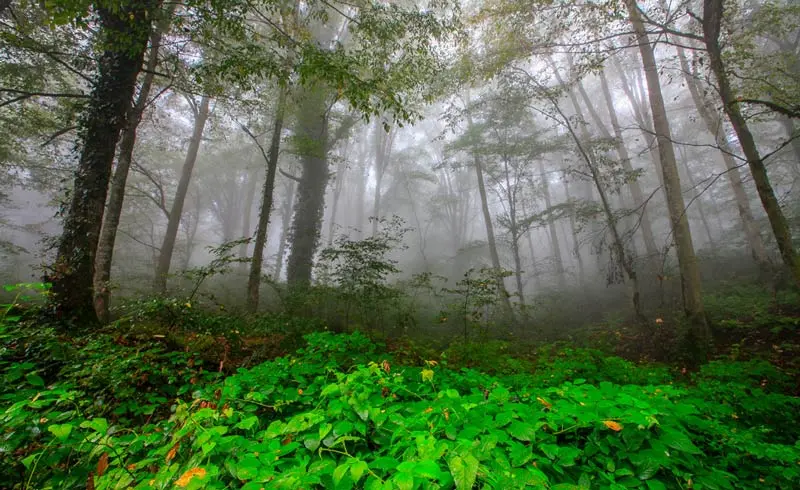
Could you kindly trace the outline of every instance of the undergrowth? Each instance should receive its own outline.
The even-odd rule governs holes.
[[[430,350],[417,357],[399,351],[397,356],[363,334],[310,333],[296,352],[226,374],[216,361],[209,364],[189,343],[177,350],[166,339],[144,334],[128,325],[82,338],[68,337],[49,327],[20,323],[5,322],[2,335],[0,413],[4,434],[0,447],[0,480],[9,488],[133,488],[343,488],[387,489],[444,488],[658,489],[793,488],[800,482],[799,400],[789,395],[793,379],[768,363],[717,361],[692,374],[663,367],[636,364],[589,349],[550,345],[519,359],[501,354],[515,348],[496,343],[485,348],[458,345],[432,359]],[[263,320],[275,327],[287,319]]]

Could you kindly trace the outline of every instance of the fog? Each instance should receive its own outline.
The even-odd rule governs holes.
[[[442,18],[459,18],[458,35],[435,37],[423,27],[379,43],[349,6],[348,15],[326,8],[329,16],[309,21],[294,36],[332,47],[356,67],[340,75],[328,64],[311,75],[299,50],[275,40],[259,19],[281,16],[256,2],[240,21],[261,36],[289,70],[270,77],[257,69],[260,54],[242,49],[253,39],[230,41],[221,32],[212,40],[176,24],[161,31],[159,40],[152,34],[133,98],[143,97],[140,123],[125,130],[117,145],[107,192],[101,194],[111,200],[115,186],[125,190],[118,225],[107,224],[108,214],[81,218],[116,231],[109,279],[98,282],[93,250],[95,294],[109,292],[112,319],[126,301],[156,294],[240,309],[254,305],[248,288],[260,219],[269,210],[254,307],[265,313],[286,309],[286,287],[343,287],[334,266],[343,256],[324,252],[346,249],[369,238],[392,245],[385,255],[376,254],[379,282],[406,291],[420,308],[410,313],[415,329],[447,329],[443,312],[466,278],[501,278],[497,292],[498,302],[478,305],[499,312],[504,302],[515,312],[506,320],[523,332],[562,338],[571,328],[623,318],[643,318],[646,323],[671,311],[690,311],[692,294],[706,294],[725,282],[759,280],[772,285],[792,283],[790,256],[776,238],[782,221],[797,236],[800,137],[797,111],[800,68],[797,15],[794,20],[766,30],[760,13],[767,7],[751,1],[729,15],[736,21],[722,28],[727,91],[750,102],[723,101],[701,24],[687,12],[703,13],[698,2],[645,2],[635,12],[649,43],[637,42],[637,26],[623,4],[618,12],[585,12],[583,4],[568,2],[532,9],[512,2],[463,4],[459,13],[450,3],[439,12]],[[39,282],[66,249],[61,235],[64,217],[75,213],[73,172],[82,172],[88,143],[80,128],[88,124],[85,109],[95,99],[40,96],[46,92],[92,93],[98,53],[85,43],[64,41],[85,36],[80,26],[64,24],[47,33],[42,12],[1,13],[3,33],[31,29],[42,46],[67,42],[58,62],[27,46],[4,42],[0,57],[0,116],[4,135],[0,144],[2,214],[0,216],[1,283]],[[746,151],[725,104],[737,109],[754,141],[759,161]],[[117,185],[126,130],[136,132],[125,185]],[[753,180],[762,165],[778,207]],[[642,64],[649,48],[660,87],[654,87]],[[486,327],[490,335],[507,336],[505,326]],[[415,48],[420,60],[404,64]],[[178,7],[178,15],[191,15],[191,7]],[[41,75],[39,81],[12,72]],[[663,98],[663,112],[652,95]]]

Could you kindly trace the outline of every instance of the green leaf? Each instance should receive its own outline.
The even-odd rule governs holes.
[[[479,464],[478,460],[470,454],[466,454],[463,458],[459,456],[455,456],[449,460],[448,465],[456,485],[456,490],[471,490],[475,483]]]
[[[319,447],[321,443],[320,439],[314,438],[306,438],[304,441],[304,446],[310,451],[316,451]]]
[[[660,439],[661,442],[674,449],[691,454],[701,454],[700,449],[696,447],[685,433],[670,429],[664,429]]]
[[[405,472],[399,472],[392,478],[392,482],[396,485],[399,490],[413,490],[414,486],[414,478],[412,474]]]
[[[26,375],[26,381],[30,384],[35,387],[39,387],[40,388],[45,386],[45,382],[44,382],[43,378],[35,374],[30,374]]]
[[[350,467],[349,461],[344,463],[337,466],[333,473],[333,480],[335,485],[339,485],[339,484],[346,474]]]
[[[258,416],[251,416],[241,421],[235,425],[235,428],[241,428],[239,429],[249,430],[258,425],[259,421]]]
[[[435,461],[429,460],[418,461],[413,470],[414,475],[429,479],[438,479],[441,474],[441,469]]]
[[[48,431],[52,433],[56,437],[63,442],[67,439],[73,428],[72,424],[53,424],[48,427]]]
[[[352,464],[350,469],[350,473],[352,477],[354,482],[358,482],[364,473],[369,469],[368,464],[364,461],[359,460]]]
[[[647,480],[646,483],[648,490],[666,490],[667,488],[665,484],[658,480],[654,480],[650,479],[652,480]]]

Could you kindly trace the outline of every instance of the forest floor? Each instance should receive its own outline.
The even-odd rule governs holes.
[[[623,328],[612,332],[616,344],[601,339],[602,350],[565,343],[536,345],[493,341],[457,343],[440,352],[408,338],[382,342],[361,333],[327,333],[320,321],[278,314],[246,319],[222,312],[205,312],[191,305],[164,306],[98,331],[70,335],[37,321],[36,310],[8,309],[0,319],[0,425],[0,488],[21,489],[80,488],[411,489],[457,488],[648,489],[800,488],[799,312],[794,296],[782,300],[754,297],[748,289],[707,299],[715,333],[715,360],[693,370],[676,363],[640,362],[635,346],[644,340]]]

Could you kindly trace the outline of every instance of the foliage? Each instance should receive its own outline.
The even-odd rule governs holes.
[[[104,334],[91,341],[70,342],[71,353],[56,369],[43,370],[44,358],[10,360],[22,351],[7,344],[2,357],[5,380],[2,401],[4,482],[32,488],[100,488],[367,488],[604,488],[791,488],[800,476],[795,432],[798,399],[781,394],[790,380],[764,363],[713,362],[685,382],[661,368],[637,365],[590,350],[555,347],[538,350],[534,374],[509,371],[494,376],[466,368],[455,370],[457,348],[450,351],[446,361],[401,365],[379,344],[361,334],[312,333],[297,352],[217,380],[188,354],[128,346]],[[494,344],[487,352],[508,352],[509,345]]]
[[[337,237],[334,245],[323,250],[320,255],[321,282],[335,286],[334,292],[338,296],[344,311],[344,328],[350,328],[352,315],[359,315],[356,324],[368,328],[376,328],[384,325],[384,320],[380,314],[388,304],[400,298],[400,290],[387,285],[387,278],[399,272],[395,261],[388,255],[401,246],[404,234],[408,231],[402,219],[395,217],[391,220],[381,219],[379,232],[373,236],[359,240],[353,240],[346,236]]]
[[[443,288],[444,292],[454,295],[455,299],[449,306],[448,310],[457,319],[461,320],[463,337],[465,342],[469,341],[470,331],[475,330],[485,336],[489,331],[491,319],[497,314],[496,310],[500,303],[500,294],[505,294],[502,285],[503,278],[510,276],[512,272],[505,270],[499,271],[488,267],[484,267],[478,270],[471,268],[466,272],[461,280],[456,283],[454,288]],[[446,322],[447,314],[443,312],[443,317]]]

